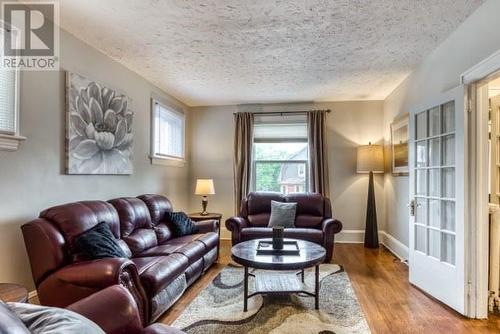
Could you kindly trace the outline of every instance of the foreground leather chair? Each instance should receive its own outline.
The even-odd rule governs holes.
[[[158,195],[143,195],[136,198],[120,198],[108,201],[86,201],[66,204],[50,208],[40,213],[40,218],[21,226],[39,299],[42,305],[61,307],[65,307],[109,286],[118,284],[127,288],[136,301],[143,323],[151,323],[176,302],[187,288],[215,262],[219,243],[217,222],[212,220],[197,222],[199,233],[178,238],[173,237],[169,223],[165,220],[166,212],[172,211],[172,205],[166,197]],[[74,250],[74,241],[77,236],[101,222],[106,222],[122,248],[129,258],[110,258],[79,262]]]
[[[114,285],[89,296],[75,303],[68,306],[67,309],[82,315],[95,323],[108,334],[121,334],[125,333],[132,334],[180,334],[184,332],[162,324],[154,324],[143,328],[142,321],[137,306],[134,299],[125,287]],[[0,304],[0,333],[28,333],[28,330],[14,312],[7,308],[8,306]]]
[[[342,223],[338,220],[332,218],[332,213],[330,200],[317,193],[297,193],[285,195],[273,192],[250,192],[248,196],[241,201],[240,211],[239,215],[230,218],[226,220],[226,228],[231,231],[233,245],[237,244],[243,241],[261,238],[268,238],[272,237],[272,229],[268,227],[271,210],[271,201],[286,202],[293,202],[297,203],[295,223],[295,228],[287,228],[284,232],[284,237],[310,241],[323,246],[326,250],[326,255],[325,262],[329,262],[332,258],[334,245],[334,235],[342,230]]]

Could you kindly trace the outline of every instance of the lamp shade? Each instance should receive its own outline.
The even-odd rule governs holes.
[[[383,147],[380,145],[370,145],[359,146],[357,150],[357,173],[367,173],[371,172],[376,173],[384,173],[383,152]]]
[[[213,179],[197,179],[196,187],[195,191],[195,195],[211,195],[215,194]]]

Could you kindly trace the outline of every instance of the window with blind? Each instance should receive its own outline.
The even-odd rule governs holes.
[[[156,158],[160,158],[182,160],[186,159],[184,150],[185,142],[185,118],[184,114],[172,108],[162,104],[157,101],[153,101],[153,117],[152,156]]]
[[[307,125],[305,116],[300,115],[278,116],[271,116],[259,115],[255,117],[254,132],[253,157],[252,173],[253,185],[254,191],[273,191],[285,194],[299,192],[307,192],[309,183],[308,168],[308,152]]]

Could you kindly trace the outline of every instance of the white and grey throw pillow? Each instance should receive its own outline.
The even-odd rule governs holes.
[[[74,333],[83,334],[105,334],[105,332],[95,323],[81,315],[69,310],[53,307],[48,307],[23,303],[7,303],[8,307],[15,313],[32,334],[38,334]]]
[[[281,226],[285,228],[295,228],[295,220],[297,203],[286,203],[274,201],[271,201],[271,213],[269,222],[268,226],[270,227]]]

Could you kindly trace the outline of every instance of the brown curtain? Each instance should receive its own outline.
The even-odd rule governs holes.
[[[329,197],[329,182],[328,163],[326,139],[326,123],[327,111],[319,110],[315,110],[307,113],[308,132],[309,154],[309,175],[310,191],[319,193],[326,197]]]
[[[239,208],[241,201],[248,193],[250,188],[251,176],[252,153],[253,135],[253,130],[254,118],[252,113],[244,112],[239,112],[234,115],[235,121],[234,152],[234,162],[233,166],[234,172],[234,186],[235,212],[239,214]]]

